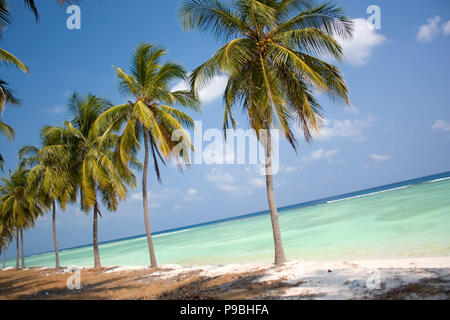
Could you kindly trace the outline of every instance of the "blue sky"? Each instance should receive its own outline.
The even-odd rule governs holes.
[[[311,145],[301,142],[298,155],[283,141],[280,146],[280,171],[275,178],[277,206],[283,206],[412,178],[450,170],[450,94],[449,85],[450,58],[450,5],[448,1],[360,1],[338,1],[355,21],[356,32],[354,41],[342,43],[349,61],[341,65],[349,86],[353,109],[319,96],[326,118],[324,129]],[[32,74],[26,75],[12,68],[1,66],[2,78],[9,82],[23,101],[21,108],[8,107],[2,117],[5,122],[14,126],[18,134],[12,143],[0,136],[1,153],[5,156],[7,170],[17,165],[17,149],[26,144],[39,144],[38,132],[43,125],[61,125],[66,118],[65,107],[68,96],[75,90],[83,94],[90,92],[106,97],[117,103],[127,100],[118,93],[118,83],[112,65],[127,68],[134,49],[139,42],[152,42],[169,50],[169,59],[183,64],[190,71],[209,57],[221,44],[208,35],[183,31],[175,14],[179,0],[155,1],[136,0],[124,1],[85,1],[81,2],[81,30],[67,30],[66,25],[67,13],[53,1],[38,1],[41,21],[36,24],[31,13],[24,8],[22,1],[10,1],[13,21],[0,42],[1,47],[12,52],[30,67]],[[151,171],[149,187],[152,230],[156,231],[268,209],[264,185],[254,166],[233,165],[225,166],[195,165],[181,174],[172,165],[162,169],[164,185],[159,185]],[[130,190],[129,197],[114,214],[105,211],[99,225],[99,239],[103,241],[145,233],[139,189]],[[91,243],[92,215],[82,214],[75,204],[57,216],[58,245],[62,248]],[[222,115],[221,82],[218,78],[214,83],[203,90],[204,109],[202,114],[190,114],[197,120],[203,120],[203,128],[221,128]],[[35,228],[25,233],[25,254],[52,250],[50,213],[37,222]],[[381,30],[375,30],[364,20],[370,16],[365,10],[373,3],[381,8]],[[240,123],[246,128],[244,119],[238,117]],[[12,248],[7,256],[15,254]]]

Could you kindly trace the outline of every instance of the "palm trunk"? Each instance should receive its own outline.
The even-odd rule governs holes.
[[[3,260],[2,269],[5,269],[6,267],[6,249],[4,249],[3,252]]]
[[[148,164],[149,156],[148,133],[144,127],[144,134],[145,156],[142,181],[143,203],[145,226],[146,233],[149,251],[150,257],[150,263],[152,268],[157,268],[157,263],[155,255],[154,250],[149,221],[148,205],[147,190],[147,186]]]
[[[94,208],[94,212],[93,231],[93,240],[94,260],[94,268],[97,269],[101,268],[100,258],[99,254],[98,241],[98,205],[96,201]]]
[[[275,265],[283,264],[286,260],[285,254],[283,249],[281,236],[276,203],[275,202],[273,187],[272,160],[271,155],[271,138],[270,129],[267,129],[265,137],[266,151],[265,157],[266,159],[266,179],[267,195],[273,232],[274,243],[275,249]]]
[[[54,243],[55,259],[55,269],[58,271],[60,268],[59,257],[57,241],[56,234],[56,205],[54,200],[52,204],[53,206],[52,220],[53,238]]]
[[[22,269],[25,268],[24,251],[23,235],[23,231],[24,230],[20,229],[21,246],[21,261]]]
[[[19,231],[17,226],[16,229],[16,269],[19,269]]]

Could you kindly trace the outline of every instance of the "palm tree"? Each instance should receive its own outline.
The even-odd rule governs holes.
[[[6,0],[0,0],[0,32],[9,24],[11,23],[10,18],[10,13],[8,8],[8,4]],[[35,0],[24,0],[24,3],[26,7],[30,9],[33,13],[37,22],[39,19],[39,15],[36,4],[35,5]],[[57,1],[61,6],[65,4],[69,4],[76,3],[80,0],[57,0]]]
[[[93,233],[94,267],[97,269],[101,267],[98,245],[98,217],[101,213],[99,204],[103,203],[111,211],[117,211],[119,200],[125,200],[127,193],[127,184],[134,188],[137,180],[130,170],[123,170],[122,164],[118,165],[112,149],[119,142],[119,136],[115,134],[113,130],[98,135],[92,128],[97,117],[112,105],[107,101],[90,94],[83,98],[75,92],[69,101],[69,108],[72,114],[71,120],[65,122],[65,127],[45,127],[42,132],[44,139],[44,144],[48,145],[39,152],[44,158],[59,158],[70,157],[70,166],[69,171],[80,191],[81,208],[86,212],[93,208]],[[131,157],[126,165],[132,162],[136,165],[140,164]]]
[[[142,181],[142,189],[144,220],[150,259],[150,267],[157,268],[157,261],[154,251],[149,220],[147,190],[148,165],[150,151],[153,158],[154,167],[158,181],[161,181],[158,159],[164,164],[165,159],[169,158],[175,144],[171,139],[172,133],[177,129],[183,137],[184,144],[191,146],[188,136],[183,127],[193,128],[193,121],[188,115],[172,106],[176,104],[199,111],[199,101],[195,95],[187,91],[171,91],[168,87],[172,81],[187,80],[186,72],[182,66],[171,62],[161,63],[162,56],[166,55],[166,51],[151,44],[143,43],[136,48],[132,61],[129,75],[120,68],[115,67],[120,81],[120,89],[123,94],[134,99],[127,103],[113,107],[102,114],[96,122],[96,127],[107,127],[105,134],[110,130],[117,129],[126,125],[117,148],[117,152],[122,164],[128,163],[130,156],[134,155],[140,147],[140,140],[143,138],[145,153]],[[189,155],[185,154],[171,154],[181,162]]]
[[[273,191],[273,179],[271,157],[271,128],[279,128],[295,150],[297,143],[291,127],[297,123],[303,130],[303,136],[309,142],[311,138],[311,131],[320,128],[321,121],[320,106],[313,94],[314,90],[327,93],[334,98],[339,98],[349,104],[347,86],[338,68],[317,57],[330,55],[339,61],[343,58],[342,49],[333,36],[350,37],[352,32],[351,20],[344,16],[342,9],[329,2],[315,7],[310,0],[185,0],[179,12],[185,30],[193,29],[212,33],[217,39],[228,41],[210,59],[193,71],[190,81],[194,91],[214,76],[220,74],[228,74],[228,81],[224,95],[225,112],[224,117],[224,129],[236,125],[232,112],[233,106],[240,105],[248,116],[250,126],[255,130],[266,151],[266,186],[275,246],[275,264],[280,264],[286,261],[282,244],[276,204]]]
[[[14,91],[10,89],[8,83],[0,78],[0,133],[6,136],[10,141],[14,138],[15,132],[13,128],[2,121],[1,119],[6,103],[18,106],[22,102],[15,95]],[[5,50],[0,48],[0,60],[5,64],[9,65],[13,65],[24,72],[29,72],[28,67],[22,63],[19,59],[9,52]],[[3,157],[0,153],[0,171],[3,171],[4,161]],[[2,20],[2,6],[1,8],[2,1],[0,1],[0,30],[1,32]]]
[[[23,230],[33,227],[37,218],[43,214],[43,204],[32,193],[28,192],[27,177],[29,171],[22,167],[18,167],[14,172],[10,170],[9,174],[9,178],[1,178],[0,193],[0,216],[2,217],[2,221],[7,220],[14,226],[17,247],[16,248],[16,267],[19,268],[19,238],[20,236],[22,264],[22,268],[25,268],[23,238]]]
[[[55,269],[59,270],[60,266],[56,232],[56,202],[58,202],[61,208],[65,211],[67,203],[76,201],[76,186],[70,173],[70,159],[69,154],[65,154],[65,158],[59,157],[48,157],[46,151],[46,146],[43,146],[42,151],[37,147],[29,145],[22,147],[19,151],[19,157],[22,166],[31,168],[27,178],[28,186],[28,191],[39,197],[41,202],[45,204],[46,208],[51,208],[52,212],[52,227],[55,256]]]
[[[6,103],[13,105],[20,105],[20,101],[15,95],[13,91],[9,88],[8,83],[0,79],[0,133],[7,137],[10,141],[15,137],[15,132],[13,128],[2,121],[1,120],[1,116],[4,110],[4,107]],[[0,171],[3,171],[4,167],[4,158],[0,153]]]
[[[3,269],[5,269],[6,265],[6,252],[8,248],[9,244],[12,240],[13,235],[12,234],[12,229],[9,223],[6,219],[0,219],[0,250],[3,256],[2,270]],[[0,201],[0,209],[2,205]]]

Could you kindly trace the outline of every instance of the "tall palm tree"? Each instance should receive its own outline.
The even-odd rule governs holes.
[[[76,202],[76,186],[70,171],[70,154],[64,154],[64,157],[48,157],[45,144],[42,148],[42,152],[39,148],[30,145],[22,147],[19,151],[19,157],[22,166],[31,168],[27,178],[28,186],[28,191],[39,197],[41,202],[45,204],[46,208],[51,208],[52,212],[52,228],[55,257],[55,269],[59,270],[60,266],[57,239],[56,234],[56,202],[64,211],[68,202]]]
[[[157,268],[157,262],[153,246],[149,221],[147,187],[148,166],[149,158],[151,152],[157,179],[161,182],[158,159],[163,162],[169,158],[176,143],[171,140],[172,133],[176,130],[180,132],[186,145],[191,146],[188,136],[183,127],[193,128],[193,120],[185,113],[172,106],[176,104],[199,111],[199,99],[193,94],[187,91],[170,91],[169,86],[173,81],[186,80],[186,72],[181,65],[170,62],[162,64],[161,58],[166,55],[166,51],[151,44],[142,43],[136,49],[132,61],[129,75],[120,68],[115,67],[120,81],[120,90],[124,95],[133,99],[127,103],[113,107],[102,114],[96,122],[96,127],[107,126],[106,133],[110,130],[117,129],[126,125],[118,145],[117,150],[121,163],[125,164],[129,162],[130,156],[134,155],[140,147],[140,142],[143,138],[145,153],[142,180],[142,189],[144,220],[150,259],[150,267]],[[187,160],[187,154],[171,154],[180,161]]]
[[[3,256],[2,270],[3,269],[5,269],[6,265],[6,252],[8,248],[9,244],[12,240],[13,235],[12,228],[8,220],[4,219],[0,219],[0,250]],[[0,209],[2,205],[0,201]]]
[[[117,211],[119,200],[125,200],[127,193],[127,185],[135,188],[136,178],[129,169],[123,171],[123,164],[119,165],[112,149],[119,141],[119,137],[112,129],[106,133],[100,131],[100,135],[92,128],[97,117],[112,105],[107,101],[90,94],[83,98],[75,92],[69,101],[69,108],[72,114],[71,120],[65,122],[65,127],[47,127],[43,129],[44,144],[48,145],[39,152],[44,158],[52,158],[56,157],[63,158],[69,156],[71,165],[69,171],[75,179],[80,191],[81,208],[86,212],[93,208],[93,233],[94,267],[97,269],[101,267],[98,245],[98,216],[101,216],[100,203],[104,204],[110,211]],[[128,166],[130,162],[140,165],[132,156],[125,165]]]
[[[341,61],[343,57],[342,49],[333,36],[350,37],[352,32],[351,20],[344,16],[342,9],[330,3],[315,6],[311,0],[185,0],[179,12],[185,30],[193,29],[212,33],[216,38],[227,42],[210,59],[196,69],[191,75],[191,88],[196,89],[214,76],[220,74],[228,74],[228,81],[224,95],[225,112],[224,117],[224,129],[236,125],[232,112],[233,106],[240,105],[248,117],[250,126],[254,128],[266,151],[266,186],[275,247],[275,264],[280,264],[286,261],[282,244],[276,204],[274,199],[271,154],[271,128],[279,128],[295,150],[297,143],[291,127],[297,123],[303,130],[304,138],[309,142],[311,138],[311,131],[319,129],[321,122],[320,105],[314,97],[314,90],[327,93],[334,98],[339,98],[349,104],[347,87],[341,73],[337,67],[318,58],[327,55]]]
[[[29,171],[22,167],[18,167],[14,172],[10,170],[9,174],[9,178],[1,178],[0,193],[0,215],[3,220],[8,220],[15,228],[16,246],[16,267],[19,268],[19,237],[21,244],[22,268],[25,268],[23,238],[23,230],[33,227],[37,218],[43,214],[43,204],[32,193],[28,192],[27,177]]]
[[[8,83],[0,78],[0,133],[6,136],[10,140],[14,139],[15,132],[13,128],[2,121],[1,118],[6,104],[14,105],[18,106],[22,102],[15,95],[14,91],[10,89]],[[28,73],[29,71],[28,67],[12,54],[5,50],[0,48],[0,61],[8,65],[12,65],[16,67],[20,70],[24,72]],[[2,5],[4,1],[0,0],[0,33],[2,28],[2,15],[4,12]],[[3,171],[4,159],[0,152],[0,171]]]
[[[6,103],[13,105],[20,105],[20,101],[15,95],[13,91],[9,88],[8,83],[0,79],[0,133],[10,140],[14,139],[15,133],[14,129],[10,126],[5,123],[1,120],[1,116],[4,110],[4,107]],[[4,159],[0,152],[0,171],[3,171],[4,167]]]

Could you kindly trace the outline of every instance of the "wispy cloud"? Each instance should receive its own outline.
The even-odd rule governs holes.
[[[349,120],[351,119],[341,120],[325,119],[322,127],[319,132],[313,133],[313,137],[318,140],[326,140],[337,137],[344,138],[351,138],[355,140],[360,141],[365,140],[365,135],[364,137],[363,131],[371,126],[376,119],[370,115],[367,119],[363,119]]]
[[[442,120],[436,120],[434,124],[431,127],[432,129],[444,131],[450,131],[450,122],[449,122]]]
[[[231,194],[231,195],[239,197],[252,194],[255,190],[255,188],[260,188],[265,186],[265,180],[262,176],[255,177],[256,174],[258,174],[259,170],[249,169],[251,168],[246,168],[245,171],[249,176],[244,180],[240,179],[236,180],[234,178],[230,173],[226,172],[223,169],[213,168],[205,172],[206,179],[210,182],[214,184],[216,188]]]
[[[234,179],[232,175],[228,173],[224,173],[223,171],[216,168],[212,168],[212,169],[206,172],[206,177],[210,182],[219,183],[230,183],[234,182]]]
[[[282,172],[287,173],[291,173],[295,172],[301,168],[298,166],[281,166],[279,171]]]
[[[264,178],[253,178],[249,180],[249,184],[252,186],[257,187],[264,187],[266,184],[266,182]]]
[[[378,31],[373,24],[362,18],[352,19],[353,23],[353,37],[350,39],[336,39],[341,44],[346,61],[355,66],[360,66],[366,64],[369,60],[372,54],[372,51],[378,46],[382,44],[386,41],[386,37],[376,32]]]
[[[227,76],[217,76],[212,78],[205,87],[199,89],[198,94],[200,99],[203,103],[207,103],[212,101],[217,98],[222,96],[225,90],[227,82]],[[172,91],[183,90],[187,90],[189,87],[187,83],[183,81],[181,81],[172,88]]]
[[[340,151],[339,149],[325,150],[324,148],[320,148],[313,151],[306,157],[303,159],[306,161],[311,161],[323,159],[329,159],[335,157]]]
[[[187,191],[187,194],[190,195],[196,195],[198,194],[198,190],[197,190],[193,188],[189,188]]]
[[[203,199],[199,191],[198,190],[191,187],[186,191],[186,195],[183,198],[184,201],[198,201]]]
[[[431,42],[439,33],[439,24],[441,20],[441,18],[437,15],[433,17],[428,19],[427,18],[427,23],[419,27],[419,30],[416,37],[418,41],[423,42]]]
[[[211,182],[219,189],[235,195],[239,195],[248,194],[252,193],[250,189],[240,183],[236,183],[232,175],[217,168],[212,168],[205,173],[207,181]]]
[[[450,35],[450,20],[448,21],[442,25],[442,31],[444,35]]]
[[[383,162],[388,161],[391,157],[387,155],[373,154],[371,154],[370,157],[371,158],[376,161],[379,162]]]
[[[51,108],[43,108],[42,111],[46,113],[59,114],[63,113],[67,111],[67,107],[58,105]]]

